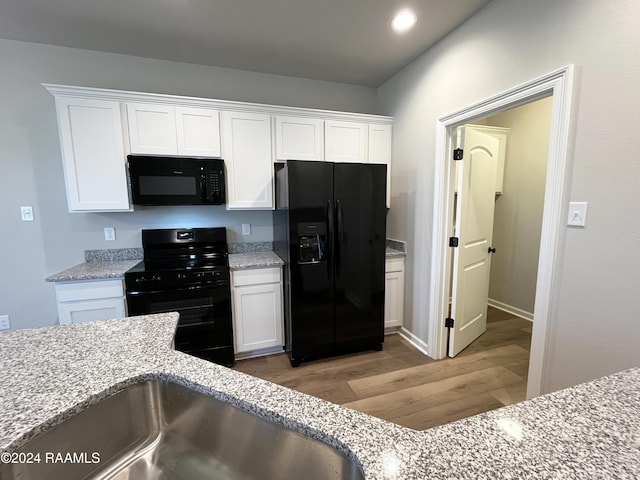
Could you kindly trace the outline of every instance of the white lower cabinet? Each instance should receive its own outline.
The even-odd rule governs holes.
[[[232,271],[232,302],[235,342],[235,353],[243,353],[252,352],[257,354],[264,353],[272,353],[268,349],[275,351],[281,349],[283,345],[283,303],[281,267]]]
[[[386,259],[385,278],[385,300],[384,323],[385,329],[403,327],[404,282],[404,273],[405,261],[404,257],[395,257]]]
[[[121,318],[126,316],[126,305],[122,280],[118,279],[111,280],[92,280],[72,282],[57,282],[55,286],[58,310],[59,324],[62,325],[115,318]]]

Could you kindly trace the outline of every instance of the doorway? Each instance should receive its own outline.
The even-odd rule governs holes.
[[[445,323],[449,306],[449,291],[451,254],[447,236],[453,217],[452,193],[454,186],[454,169],[450,160],[454,145],[453,132],[456,127],[546,97],[552,97],[552,112],[542,225],[534,310],[534,320],[527,390],[527,399],[542,394],[544,375],[544,360],[547,344],[548,328],[554,313],[554,286],[557,270],[559,247],[564,237],[564,220],[567,214],[568,188],[569,152],[574,85],[574,67],[570,65],[439,119],[437,126],[434,195],[434,220],[430,298],[429,355],[435,358],[442,358],[446,355],[447,331]]]
[[[455,356],[486,332],[492,311],[501,310],[511,316],[499,315],[502,319],[518,317],[532,322],[539,256],[552,102],[552,97],[547,97],[499,113],[456,128],[457,148],[464,147],[463,161],[455,161],[456,179],[453,196],[454,222],[450,236],[459,240],[459,246],[454,248],[452,258],[451,284],[452,312],[449,316],[453,325],[449,329],[448,356]],[[489,162],[484,165],[486,173],[495,166],[491,180],[486,180],[477,172],[483,162]],[[476,177],[490,185],[477,185],[467,181]],[[486,212],[491,218],[482,218],[483,199],[487,205]],[[465,195],[471,199],[472,209],[466,208]],[[493,323],[488,335],[494,335],[497,324]],[[473,172],[461,176],[461,171],[469,169]],[[531,331],[530,323],[525,329]]]

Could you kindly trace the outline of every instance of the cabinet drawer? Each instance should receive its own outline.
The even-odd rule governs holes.
[[[56,295],[58,302],[64,302],[88,300],[119,297],[124,296],[123,281],[119,279],[114,280],[82,281],[76,282],[60,283],[56,283],[55,287]]]
[[[402,256],[397,258],[390,258],[386,259],[385,268],[385,273],[394,272],[402,272],[404,269],[405,260]]]
[[[234,287],[249,285],[255,285],[271,283],[281,283],[281,270],[280,266],[275,268],[266,268],[242,270],[232,272],[232,282]]]
[[[73,302],[59,303],[58,308],[59,321],[60,325],[74,324],[117,318],[122,318],[126,316],[126,312],[124,299],[111,298],[107,299]]]

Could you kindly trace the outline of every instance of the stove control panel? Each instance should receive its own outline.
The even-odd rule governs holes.
[[[138,287],[151,286],[165,286],[169,285],[177,287],[192,285],[229,285],[229,271],[216,270],[196,271],[180,270],[182,271],[173,271],[149,272],[125,275],[125,280],[128,288],[129,285]]]

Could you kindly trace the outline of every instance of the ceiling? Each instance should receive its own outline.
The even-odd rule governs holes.
[[[487,4],[489,0],[148,0],[1,0],[0,5],[0,37],[10,39],[230,68],[370,86],[378,86]],[[410,6],[417,14],[418,22],[412,30],[402,35],[395,34],[390,27],[391,18],[399,8]]]

